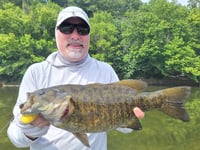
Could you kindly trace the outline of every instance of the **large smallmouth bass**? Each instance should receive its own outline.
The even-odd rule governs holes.
[[[21,107],[21,114],[30,114],[41,115],[53,125],[71,132],[85,145],[89,146],[87,135],[85,133],[99,132],[106,131],[118,128],[130,128],[136,130],[140,130],[142,127],[139,121],[133,113],[133,108],[138,106],[141,110],[146,111],[154,109],[158,109],[170,116],[176,119],[179,119],[185,122],[189,122],[189,117],[184,107],[184,101],[190,95],[191,88],[187,86],[174,87],[152,92],[139,92],[148,86],[146,83],[140,80],[123,80],[110,84],[99,84],[77,85],[62,85],[41,89],[31,93],[28,93],[28,99]]]

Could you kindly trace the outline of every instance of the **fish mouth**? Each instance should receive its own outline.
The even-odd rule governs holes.
[[[61,117],[61,121],[62,120],[66,117],[67,117],[67,116],[69,112],[69,104],[64,111]]]
[[[20,104],[19,108],[20,106],[20,112],[23,114],[31,114],[32,113],[31,106],[26,105],[24,103]]]

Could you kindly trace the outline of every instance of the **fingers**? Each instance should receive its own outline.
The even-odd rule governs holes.
[[[42,128],[46,126],[49,126],[51,124],[41,116],[38,116],[31,124],[34,126],[38,126],[36,127]]]
[[[16,125],[16,126],[20,128],[22,132],[23,133],[28,137],[33,140],[44,135],[48,132],[49,126],[49,122],[45,120],[45,119],[38,115],[32,123],[24,124],[21,120],[22,115],[21,114],[17,114],[19,115],[16,115],[13,121]]]
[[[132,109],[134,110],[133,111],[136,117],[140,119],[144,118],[145,113],[144,115],[144,113],[140,108],[136,107]]]

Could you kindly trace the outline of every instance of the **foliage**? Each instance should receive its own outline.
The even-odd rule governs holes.
[[[134,1],[126,0],[114,0],[108,1],[102,0],[98,1],[90,0],[84,1],[76,0],[60,1],[52,0],[52,2],[43,0],[17,1],[19,0],[5,0],[0,2],[0,65],[0,80],[19,81],[27,67],[32,63],[44,60],[52,51],[56,50],[56,45],[54,37],[55,25],[57,15],[62,6],[75,5],[79,6],[86,10],[90,17],[91,29],[91,37],[90,54],[94,57],[98,59],[109,63],[113,66],[120,78],[138,78],[143,77],[148,78],[153,77],[157,78],[168,77],[184,77],[192,79],[198,83],[200,80],[200,12],[198,1],[190,1],[188,7],[182,6],[176,3],[176,1],[170,2],[166,0],[152,0],[148,3],[143,3],[139,0]]]
[[[141,4],[142,4],[140,0],[108,0],[88,0],[84,1],[82,0],[69,0],[67,1],[68,5],[73,5],[78,6],[82,8],[92,17],[94,12],[105,11],[112,14],[113,16],[118,17],[122,17],[124,13],[128,10],[138,10]]]
[[[141,7],[139,11],[127,12],[125,21],[124,26],[122,45],[126,46],[128,50],[127,53],[130,59],[126,59],[129,66],[131,66],[127,68],[135,69],[129,77],[139,76],[146,77],[157,77],[172,76],[176,77],[183,76],[193,79],[198,82],[199,74],[199,59],[198,61],[199,54],[196,54],[194,48],[191,46],[198,42],[191,43],[192,36],[196,41],[200,38],[197,36],[193,36],[191,30],[190,21],[184,19],[189,15],[189,11],[186,7],[181,7],[172,3],[169,3],[164,0],[158,0],[154,1],[152,0],[149,5],[145,5]],[[195,58],[196,62],[192,62],[190,61]],[[130,64],[131,60],[134,60],[134,63]],[[131,72],[129,69],[127,72]]]
[[[94,57],[99,58],[95,56],[97,55],[97,56],[101,55],[102,56],[101,60],[109,62],[112,58],[115,50],[118,39],[117,40],[117,35],[119,34],[114,24],[114,20],[112,15],[110,13],[104,12],[100,12],[98,13],[94,13],[94,14],[93,18],[90,19],[92,28],[91,35],[91,48],[90,50]],[[99,28],[100,26],[101,28],[101,29]]]
[[[0,62],[1,64],[0,69],[0,80],[11,81],[19,81],[23,75],[26,69],[30,64],[44,60],[48,55],[50,53],[55,49],[55,45],[54,32],[56,16],[60,8],[55,5],[50,3],[46,5],[39,4],[30,6],[29,11],[25,13],[22,9],[10,3],[6,3],[0,11],[0,31],[1,29],[0,40],[1,44],[0,49]]]

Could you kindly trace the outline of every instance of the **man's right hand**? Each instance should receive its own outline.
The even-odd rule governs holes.
[[[17,117],[16,115],[14,121],[19,128],[21,128],[22,131],[29,139],[34,140],[46,134],[48,131],[50,123],[42,117],[39,115],[37,116],[33,122],[29,124],[25,124],[21,122],[21,118],[22,116],[20,113]]]

